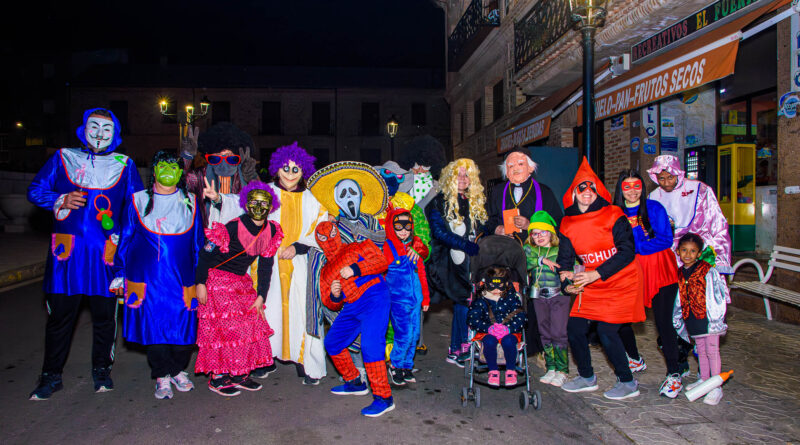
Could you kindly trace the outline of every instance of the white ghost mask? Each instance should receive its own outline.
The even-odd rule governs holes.
[[[334,189],[335,194],[334,199],[342,214],[348,219],[353,220],[358,218],[360,214],[360,206],[362,199],[362,192],[360,187],[357,182],[351,179],[343,179],[337,183]]]

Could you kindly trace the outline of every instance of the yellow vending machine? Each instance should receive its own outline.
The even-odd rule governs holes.
[[[732,251],[755,251],[755,172],[756,148],[754,144],[744,144],[734,143],[719,146],[717,153],[717,195],[721,209],[729,224],[729,230],[732,240]]]

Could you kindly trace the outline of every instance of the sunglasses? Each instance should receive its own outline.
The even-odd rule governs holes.
[[[410,221],[406,221],[402,222],[398,221],[393,223],[393,228],[394,226],[395,231],[399,231],[404,230],[411,231],[414,224]]]
[[[228,155],[224,156],[207,154],[205,156],[206,161],[211,165],[217,165],[221,163],[224,159],[227,164],[234,166],[239,165],[241,160],[240,156],[235,154]]]

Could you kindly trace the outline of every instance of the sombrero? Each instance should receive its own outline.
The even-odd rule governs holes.
[[[387,188],[386,184],[377,171],[368,164],[352,161],[341,161],[329,165],[317,171],[308,179],[307,187],[321,204],[334,216],[338,216],[339,210],[334,198],[333,190],[337,183],[344,179],[351,179],[360,185],[363,195],[360,208],[361,213],[372,215],[380,214],[387,207]]]

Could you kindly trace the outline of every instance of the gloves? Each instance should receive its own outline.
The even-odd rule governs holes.
[[[473,242],[467,242],[465,246],[464,251],[467,255],[471,256],[475,256],[477,255],[479,251],[479,245]]]
[[[242,155],[241,170],[242,177],[244,181],[248,183],[258,179],[258,175],[256,171],[256,160],[250,156],[250,147],[245,147]]]
[[[181,139],[181,151],[185,154],[187,158],[194,158],[198,151],[198,138],[200,129],[197,127],[190,127],[187,132],[187,136]]]
[[[510,329],[506,326],[499,323],[495,323],[490,326],[488,330],[488,334],[493,336],[499,340],[500,340],[510,333]]]

